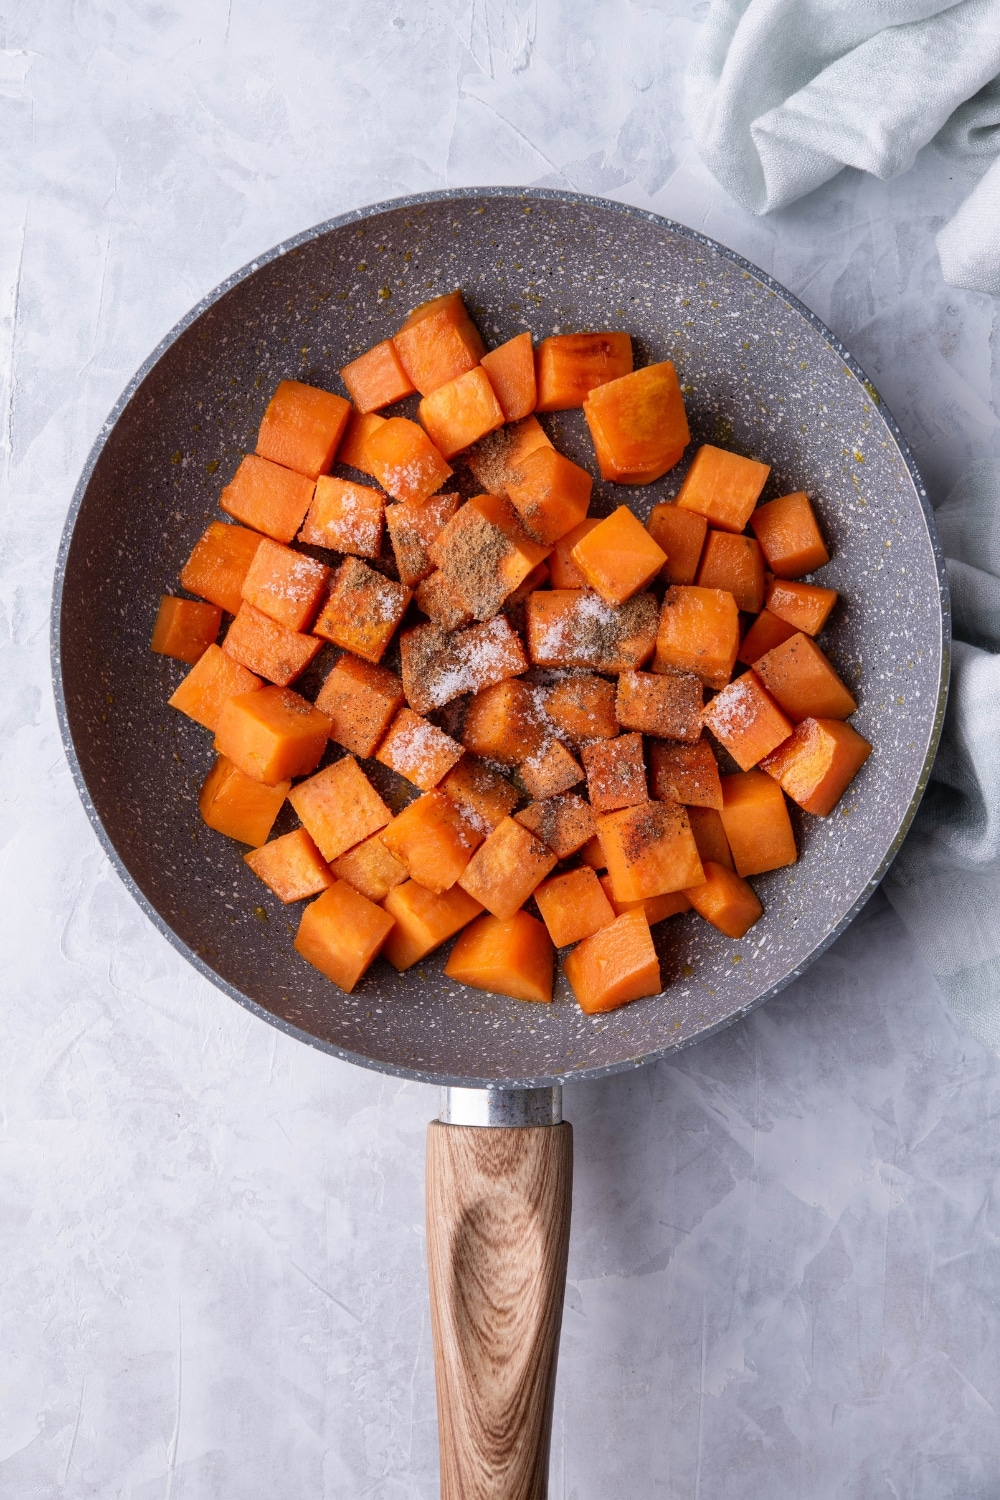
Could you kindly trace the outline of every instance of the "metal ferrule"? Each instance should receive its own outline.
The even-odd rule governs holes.
[[[445,1124],[482,1127],[532,1127],[556,1125],[562,1123],[562,1086],[556,1085],[551,1087],[530,1089],[506,1089],[445,1087],[441,1089],[439,1120]]]

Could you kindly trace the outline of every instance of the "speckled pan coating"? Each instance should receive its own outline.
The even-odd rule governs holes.
[[[109,855],[148,915],[195,966],[262,1018],[354,1062],[431,1081],[530,1083],[607,1073],[637,1064],[718,1030],[781,988],[829,943],[872,892],[901,840],[928,776],[945,704],[949,602],[928,503],[908,452],[872,386],[828,331],[762,272],[688,229],[623,205],[557,192],[488,189],[400,200],[320,225],[239,272],[189,315],[140,369],[100,434],[77,490],[63,540],[54,598],[53,663],[64,739],[80,792]],[[800,862],[755,882],[767,913],[742,943],[729,941],[692,915],[659,925],[666,992],[604,1017],[583,1018],[561,978],[550,1008],[469,991],[444,979],[441,954],[401,977],[381,964],[347,997],[296,956],[291,945],[299,908],[283,909],[242,862],[242,848],[202,827],[195,799],[213,755],[208,736],[165,704],[185,668],[148,650],[159,593],[177,590],[177,571],[217,506],[219,491],[253,441],[267,398],[282,376],[340,389],[338,367],[394,330],[411,304],[460,285],[490,343],[516,334],[624,327],[633,334],[639,362],[672,357],[681,375],[695,439],[735,447],[774,466],[766,497],[801,488],[813,495],[834,557],[821,578],[844,596],[822,641],[860,700],[856,724],[876,748],[839,809],[827,820],[799,817]],[[626,499],[641,517],[679,485],[682,467],[656,485],[630,490],[595,483],[597,514]],[[568,413],[550,425],[569,455],[595,468],[580,413]]]

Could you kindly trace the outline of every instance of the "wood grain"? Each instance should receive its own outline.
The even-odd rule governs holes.
[[[440,1444],[442,1500],[545,1500],[556,1362],[564,1294],[572,1191],[572,1130],[568,1124],[535,1128],[464,1127],[434,1123],[429,1126],[427,1149],[427,1237]]]

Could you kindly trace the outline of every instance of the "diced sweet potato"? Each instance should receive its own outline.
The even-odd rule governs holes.
[[[400,640],[402,675],[405,693],[410,706],[422,714],[443,706],[464,693],[478,693],[490,686],[517,676],[528,668],[520,640],[503,616],[448,634],[432,623],[404,632]]]
[[[592,867],[597,871],[605,870],[606,862],[600,840],[596,832],[579,851],[579,856],[582,862]]]
[[[473,623],[474,616],[465,603],[455,592],[445,575],[437,569],[417,585],[414,596],[418,609],[446,634],[465,627]]]
[[[453,471],[421,427],[408,419],[395,417],[384,420],[368,437],[363,449],[364,467],[394,499],[401,501],[421,501],[440,490]]]
[[[244,855],[245,862],[283,903],[287,904],[319,894],[333,884],[334,876],[304,828],[298,828]]]
[[[503,612],[519,635],[523,636],[526,604],[528,597],[535,591],[544,587],[549,580],[549,569],[546,561],[542,561],[506,599],[502,607]]]
[[[679,507],[704,515],[713,527],[734,533],[743,532],[770,471],[769,466],[711,445],[703,445],[695,455],[675,502]]]
[[[654,801],[601,816],[597,820],[597,829],[616,899],[620,901],[634,901],[687,888],[703,879],[701,863],[686,811],[680,804]]]
[[[637,909],[623,914],[578,945],[563,962],[564,971],[580,1007],[587,1014],[605,1013],[637,999],[658,994],[661,988],[660,969],[645,913]]]
[[[428,547],[428,555],[440,569],[458,597],[479,621],[494,617],[506,598],[547,555],[549,548],[528,537],[509,501],[500,496],[481,495],[463,505]]]
[[[392,822],[392,814],[369,781],[353,756],[347,755],[295,786],[289,795],[290,802],[325,859],[330,862]]]
[[[691,827],[703,866],[708,860],[730,869],[734,869],[734,863],[720,812],[711,807],[689,806],[687,810]]]
[[[229,698],[261,688],[261,679],[233,660],[218,646],[210,645],[178,686],[169,700],[169,704],[204,727],[215,732],[222,707]]]
[[[463,747],[442,730],[407,707],[402,707],[393,721],[375,757],[378,761],[404,777],[424,791],[430,791],[456,765],[464,753]]]
[[[839,597],[836,590],[796,581],[775,580],[767,589],[765,605],[770,613],[792,627],[793,631],[800,631],[815,637],[823,629]]]
[[[446,461],[489,433],[502,427],[504,422],[503,412],[485,370],[478,366],[435,388],[419,402],[418,419]]]
[[[346,992],[351,992],[380,952],[393,926],[393,918],[344,881],[338,881],[304,909],[294,944],[300,955]]]
[[[383,901],[383,907],[394,919],[395,925],[383,949],[383,955],[401,973],[428,955],[483,912],[482,906],[457,885],[437,895],[411,880],[390,890]]]
[[[584,772],[566,748],[557,740],[552,740],[535,755],[525,760],[520,767],[521,780],[533,799],[542,800],[567,790],[584,779]]]
[[[222,491],[219,502],[221,509],[246,525],[280,542],[289,543],[298,533],[313,497],[316,480],[256,455],[247,455],[241,462],[232,480]]]
[[[291,631],[304,632],[310,626],[323,600],[330,577],[330,569],[312,558],[268,538],[263,537],[245,578],[242,589],[243,600]]]
[[[680,508],[671,501],[654,506],[647,523],[647,528],[654,540],[666,554],[667,560],[662,570],[662,576],[669,584],[690,585],[695,583],[708,525],[706,518],[695,512]]]
[[[314,636],[289,629],[248,603],[243,603],[222,642],[222,650],[235,661],[277,686],[287,687],[299,677],[321,649],[321,642]]]
[[[514,815],[515,820],[530,831],[560,859],[564,859],[580,850],[594,837],[595,821],[593,812],[589,804],[576,794],[570,792],[555,795],[533,802]]]
[[[514,767],[538,753],[544,744],[545,734],[532,689],[517,677],[491,686],[476,694],[468,706],[462,733],[462,741],[466,748],[476,754]]]
[[[314,627],[315,634],[374,664],[380,661],[412,597],[411,590],[377,572],[356,557],[349,556],[344,559],[336,573],[330,595]]]
[[[261,533],[239,526],[213,521],[196,544],[179,577],[182,587],[232,614],[237,614],[242,600],[242,585],[261,540]]]
[[[691,743],[698,741],[702,732],[701,717],[704,692],[701,679],[690,672],[671,671],[662,673],[624,672],[618,678],[616,702],[616,716],[622,727],[662,738]]]
[[[531,332],[524,332],[482,356],[482,366],[488,376],[507,423],[518,422],[534,410],[537,396],[534,356]]]
[[[355,755],[367,758],[374,754],[392,720],[404,701],[403,687],[399,678],[387,669],[346,653],[339,658],[316,698],[316,707],[331,720],[330,737]]]
[[[215,641],[221,624],[222,609],[217,605],[162,595],[151,640],[151,651],[194,665]]]
[[[404,370],[392,339],[386,339],[340,369],[340,374],[356,410],[363,414],[371,413],[414,394],[415,388]]]
[[[439,893],[452,887],[467,865],[473,852],[482,841],[483,835],[455,802],[438,788],[422,796],[404,808],[382,835],[384,843],[406,867],[412,879],[430,890]]]
[[[385,509],[384,496],[376,489],[331,476],[321,476],[317,481],[314,497],[299,536],[304,543],[362,557],[377,558],[380,553]]]
[[[722,804],[722,792],[717,762],[708,740],[702,738],[691,744],[667,744],[655,741],[649,746],[651,783],[655,799],[721,810]]]
[[[525,827],[511,818],[505,818],[491,833],[473,856],[458,879],[462,887],[496,917],[506,919],[519,909],[557,862],[557,856]]]
[[[337,458],[339,463],[348,465],[364,473],[370,473],[365,452],[370,437],[384,425],[386,419],[373,413],[364,414],[357,411],[352,411],[345,432],[338,450]]]
[[[523,459],[539,448],[552,448],[552,443],[535,416],[527,416],[522,420],[489,434],[467,451],[464,462],[482,489],[488,493],[506,495],[509,483],[517,481]]]
[[[519,793],[512,784],[474,755],[467,753],[445,777],[439,786],[460,808],[469,822],[485,836],[513,810],[519,800]]]
[[[846,719],[857,709],[856,700],[841,680],[829,660],[811,638],[800,632],[756,660],[753,668],[776,701],[795,724],[809,717],[819,718]]]
[[[334,459],[350,415],[350,403],[340,396],[294,380],[280,381],[268,406],[260,428],[256,446],[257,456],[314,479],[328,471]]]
[[[384,829],[371,835],[333,861],[331,868],[335,876],[346,881],[371,901],[381,903],[391,890],[407,881],[409,877],[406,866],[388,849],[382,837]]]
[[[751,666],[763,655],[790,638],[797,632],[795,628],[764,609],[758,615],[742,640],[737,659]]]
[[[246,775],[274,786],[285,779],[307,775],[317,766],[324,752],[330,729],[330,720],[305,699],[288,688],[263,687],[228,698],[221,707],[215,731],[215,748],[240,768]]]
[[[748,770],[790,736],[793,726],[752,670],[741,675],[718,693],[703,711],[704,724],[744,771]]]
[[[413,310],[393,340],[401,364],[415,387],[423,396],[478,365],[485,351],[485,346],[465,306],[461,291],[457,290],[421,304]]]
[[[735,599],[739,610],[756,615],[764,605],[765,575],[763,553],[754,538],[723,531],[709,529],[707,536],[697,578],[697,586],[728,591]]]
[[[759,768],[722,777],[723,799],[722,819],[737,873],[744,877],[762,873],[794,863],[797,859],[795,840],[783,792],[779,784]]]
[[[534,897],[553,943],[557,947],[563,947],[585,939],[614,920],[615,913],[593,869],[585,865],[544,881],[534,892]]]
[[[691,437],[680,386],[673,362],[663,361],[625,375],[590,392],[583,407],[603,479],[624,484],[644,484],[659,478],[679,461]]]
[[[710,861],[705,864],[705,881],[687,892],[692,907],[706,920],[732,939],[741,939],[763,913],[763,907],[749,884],[733,871],[717,863]]]
[[[539,447],[522,460],[519,469],[519,477],[508,482],[507,493],[530,536],[540,543],[553,544],[585,519],[591,498],[592,482],[590,474],[551,447]]]
[[[447,977],[476,988],[526,1001],[548,1003],[552,997],[553,947],[545,927],[525,911],[517,911],[505,920],[486,914],[476,919],[459,937],[445,967]]]
[[[588,517],[556,541],[549,559],[551,581],[553,589],[581,589],[587,587],[587,582],[583,575],[572,561],[570,555],[574,546],[591,531],[600,524],[600,517]]]
[[[692,672],[710,687],[721,690],[730,679],[739,646],[739,615],[735,600],[727,591],[689,586],[671,586],[664,597],[657,636],[654,671],[671,669]]]
[[[656,641],[658,610],[655,596],[647,593],[636,594],[620,606],[609,605],[596,593],[589,590],[552,590],[532,593],[526,604],[526,630],[529,658],[534,665],[569,668],[588,668],[611,675],[642,666],[652,654]]]
[[[586,771],[589,797],[595,812],[608,812],[641,804],[648,800],[642,742],[642,735],[628,732],[613,739],[595,741],[583,747],[582,758]]]
[[[797,726],[792,736],[761,762],[760,768],[775,779],[787,795],[807,812],[825,817],[831,812],[850,782],[871,753],[872,746],[849,725],[836,719],[807,718]]]
[[[659,573],[666,561],[666,555],[626,505],[620,507],[578,541],[571,553],[571,560],[591,587],[610,605],[617,606],[626,602]]]
[[[615,685],[600,677],[583,673],[566,677],[545,690],[542,700],[545,713],[558,732],[577,747],[596,739],[610,739],[617,735],[619,727],[615,711],[616,697]]]
[[[642,910],[650,927],[675,915],[682,914],[691,909],[691,903],[683,892],[671,892],[637,901],[622,902],[615,899],[611,877],[607,872],[599,876],[599,883],[616,917],[628,911]]]
[[[203,820],[208,827],[240,842],[258,846],[265,843],[289,789],[288,780],[269,786],[247,776],[224,756],[220,755],[205,779],[199,797],[199,809]]]
[[[542,341],[535,352],[535,364],[537,388],[536,410],[544,412],[580,407],[591,390],[631,372],[633,365],[631,338],[626,332],[609,333],[584,333],[552,336]]]
[[[769,570],[781,579],[795,579],[814,571],[829,561],[829,553],[825,545],[810,501],[804,493],[796,492],[769,502],[753,511],[748,520],[762,548]]]
[[[435,565],[426,550],[458,510],[461,498],[455,493],[439,493],[419,502],[413,501],[398,502],[386,508],[385,519],[389,531],[400,580],[405,586],[413,587],[432,572]]]

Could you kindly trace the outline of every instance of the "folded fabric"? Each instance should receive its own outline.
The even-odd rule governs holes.
[[[1000,0],[873,0],[845,4],[843,0],[713,0],[694,49],[688,77],[688,102],[697,146],[708,167],[729,193],[755,215],[790,204],[849,165],[886,179],[910,168],[919,149],[933,139],[948,154],[980,165],[1000,155]],[[1000,174],[994,165],[938,239],[943,271],[948,282],[1000,295]]]

